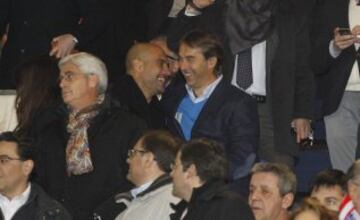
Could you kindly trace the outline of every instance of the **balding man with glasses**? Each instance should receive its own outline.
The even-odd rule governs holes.
[[[127,162],[129,165],[129,170],[126,178],[131,181],[136,187],[128,192],[118,194],[112,197],[101,206],[97,210],[94,214],[94,220],[124,220],[128,219],[145,220],[151,219],[162,220],[168,220],[172,210],[169,203],[178,203],[180,200],[172,195],[172,181],[169,174],[177,152],[179,147],[179,143],[170,133],[163,131],[156,130],[150,131],[140,138],[131,150],[128,151],[128,157]]]

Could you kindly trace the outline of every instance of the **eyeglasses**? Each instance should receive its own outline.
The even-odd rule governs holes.
[[[76,79],[78,75],[82,75],[81,73],[67,72],[63,73],[65,74],[59,76],[58,81],[61,82],[63,80],[67,82],[71,82],[75,80]],[[88,74],[86,75],[93,75],[92,73],[90,74]],[[83,75],[87,76],[85,75],[87,74],[84,74]]]
[[[11,161],[16,160],[20,161],[24,161],[23,159],[19,158],[13,158],[6,155],[0,155],[0,164],[3,165],[7,164]]]
[[[136,152],[141,153],[139,154],[144,154],[148,152],[147,150],[141,150],[135,149],[131,149],[129,150],[128,151],[128,157],[130,157],[134,156]]]

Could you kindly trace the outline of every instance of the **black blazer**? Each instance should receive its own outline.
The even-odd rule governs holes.
[[[73,34],[79,40],[78,48],[83,50],[90,46],[97,37],[102,33],[106,23],[106,16],[103,15],[103,9],[98,2],[98,0],[35,0],[31,1],[25,0],[0,0],[0,37],[6,32],[6,26],[9,25],[8,35],[8,39],[3,49],[0,64],[0,89],[5,89],[14,88],[13,79],[12,75],[15,67],[21,62],[27,58],[35,55],[48,54],[50,50],[52,38],[67,33]],[[79,23],[81,18],[81,25]]]
[[[232,179],[236,179],[247,174],[252,164],[258,145],[258,137],[259,133],[257,109],[255,100],[245,93],[227,83],[225,80],[222,80],[215,89],[205,104],[194,125],[191,134],[191,138],[206,137],[218,141],[224,145],[230,164],[230,174]],[[184,83],[177,86],[171,89],[162,100],[167,117],[166,123],[170,131],[179,137],[184,138],[180,125],[175,118],[175,114],[180,103],[187,94]],[[245,160],[249,158],[249,163]]]
[[[314,36],[312,40],[313,44],[312,57],[313,62],[312,64],[314,71],[317,75],[318,95],[322,101],[322,115],[329,115],[336,111],[342,98],[353,66],[356,59],[356,51],[354,46],[351,46],[343,50],[339,56],[334,59],[329,52],[329,46],[330,42],[333,38],[334,29],[337,27],[349,28],[348,16],[349,0],[326,0],[317,8],[316,12],[318,15],[314,23],[319,30],[315,32]]]

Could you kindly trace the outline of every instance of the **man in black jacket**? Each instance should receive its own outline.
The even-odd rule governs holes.
[[[173,194],[184,200],[178,204],[173,206],[175,213],[170,215],[171,220],[240,220],[253,220],[254,218],[250,208],[240,196],[228,189],[224,182],[227,175],[227,161],[223,147],[216,142],[206,139],[196,139],[184,144],[180,149],[175,160],[171,174],[173,178]]]
[[[41,161],[39,168],[40,181],[45,190],[52,196],[64,204],[76,220],[89,220],[94,209],[118,190],[126,192],[129,188],[129,184],[126,179],[127,166],[126,162],[128,149],[139,136],[141,131],[146,127],[144,122],[104,96],[107,86],[107,72],[104,63],[96,57],[87,53],[78,53],[66,57],[60,60],[59,65],[61,71],[60,76],[60,84],[63,100],[68,109],[62,111],[63,115],[57,120],[52,122],[42,136],[40,141]]]
[[[94,45],[94,40],[96,40],[106,27],[105,15],[97,0],[54,0],[38,1],[16,0],[2,0],[0,3],[0,36],[1,38],[8,28],[7,39],[2,51],[0,63],[0,89],[14,89],[14,70],[21,62],[34,55],[50,54],[60,58],[68,54],[76,47],[81,50],[87,50]]]
[[[5,132],[0,135],[0,173],[1,177],[0,182],[0,219],[25,220],[58,220],[56,219],[68,220],[72,219],[68,212],[56,201],[51,198],[36,184],[29,181],[31,175],[34,167],[34,147],[27,143],[22,139],[12,132]]]
[[[164,91],[170,75],[166,56],[163,50],[159,47],[153,44],[147,43],[138,43],[131,47],[127,55],[126,64],[127,74],[123,75],[118,84],[112,88],[111,93],[112,97],[117,100],[122,104],[128,106],[130,111],[146,121],[149,128],[156,129],[163,129],[165,126],[164,114],[160,107],[158,95],[161,95]]]

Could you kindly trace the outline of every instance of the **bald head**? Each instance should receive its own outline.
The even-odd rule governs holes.
[[[166,83],[169,77],[169,72],[168,65],[164,51],[159,47],[155,45],[148,43],[138,43],[131,47],[127,55],[126,62],[127,73],[132,77],[142,91],[147,101],[150,102],[155,95],[163,93],[165,89]]]
[[[138,43],[133,46],[130,49],[127,54],[126,61],[126,69],[128,74],[133,75],[134,61],[136,60],[140,61],[145,62],[149,61],[151,57],[155,54],[160,54],[158,53],[164,54],[163,50],[158,46],[150,43]]]

